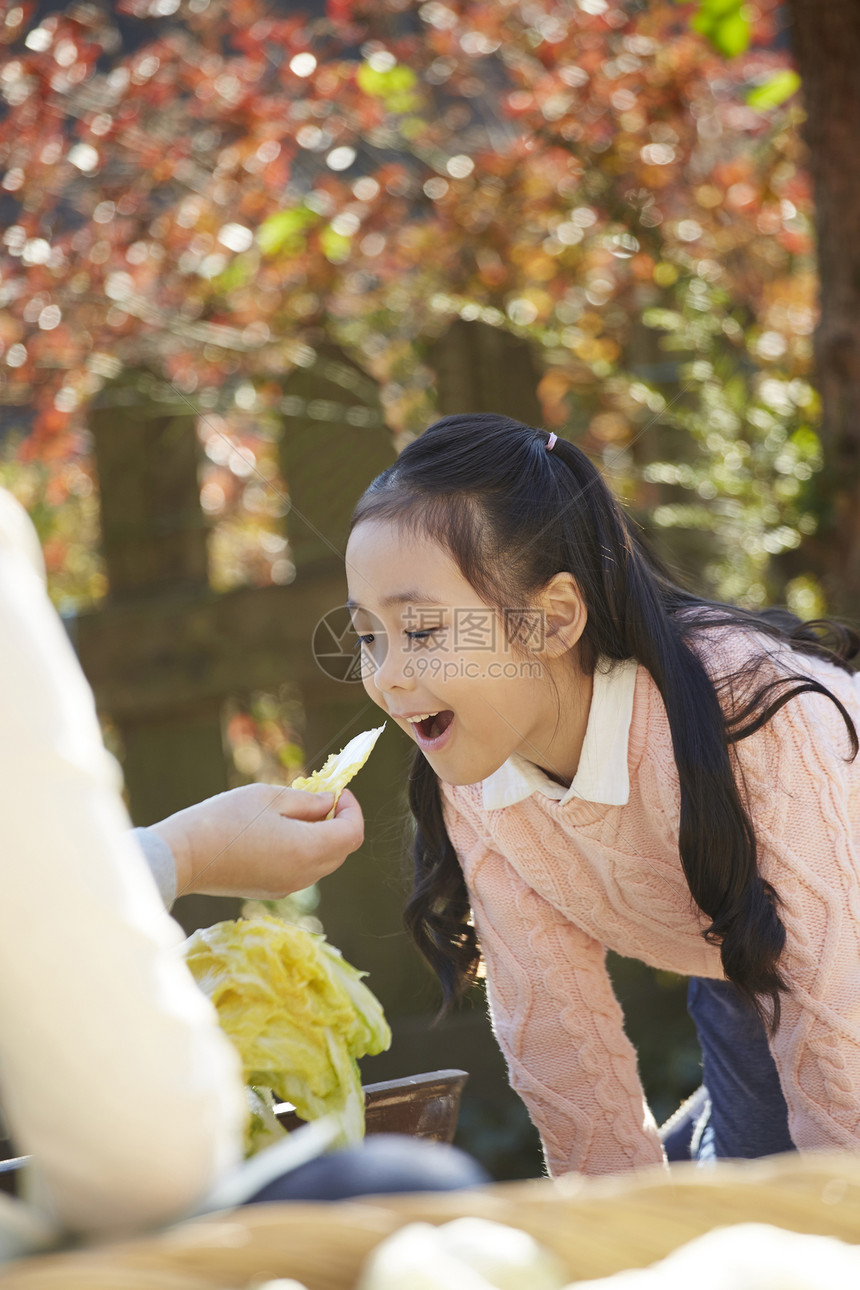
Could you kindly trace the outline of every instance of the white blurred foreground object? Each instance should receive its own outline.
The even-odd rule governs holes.
[[[353,738],[339,753],[330,755],[322,768],[307,777],[301,777],[292,781],[291,788],[314,792],[333,792],[335,796],[333,805],[326,819],[333,818],[340,794],[355,775],[364,765],[385,727],[385,723],[379,727],[362,733]]]
[[[558,1259],[527,1233],[519,1229],[476,1217],[463,1217],[438,1227],[427,1223],[408,1224],[385,1241],[370,1255],[355,1290],[450,1290],[562,1290],[567,1278]]]
[[[692,1241],[650,1268],[627,1270],[599,1280],[569,1282],[555,1256],[523,1230],[475,1217],[464,1217],[439,1226],[421,1222],[406,1225],[380,1244],[368,1258],[355,1290],[649,1290],[777,1290],[856,1290],[860,1285],[860,1248],[829,1237],[804,1235],[763,1224],[744,1224],[715,1230]]]
[[[565,1284],[567,1277],[558,1258],[541,1245],[528,1233],[520,1229],[477,1217],[464,1216],[437,1229],[447,1252],[465,1262],[499,1290],[557,1290]]]
[[[259,1285],[256,1290],[308,1290],[303,1284],[293,1279],[287,1279],[279,1278],[279,1279],[268,1281]]]
[[[690,1242],[650,1268],[623,1271],[606,1278],[571,1284],[566,1290],[688,1290],[692,1285],[698,1290],[856,1290],[860,1285],[860,1246],[850,1245],[829,1237],[802,1234],[763,1224],[750,1223],[715,1230]]]
[[[246,1109],[238,1059],[177,952],[183,933],[166,913],[123,806],[119,768],[103,746],[94,700],[66,633],[46,593],[35,531],[19,504],[0,489],[0,777],[3,787],[0,880],[4,925],[0,946],[0,1057],[3,1115],[18,1153],[34,1157],[25,1186],[35,1208],[26,1210],[10,1199],[0,1207],[0,1259],[71,1231],[93,1237],[146,1230],[184,1215],[239,1162]]]

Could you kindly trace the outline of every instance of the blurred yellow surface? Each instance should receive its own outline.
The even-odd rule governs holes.
[[[593,1278],[654,1262],[693,1238],[722,1225],[757,1222],[860,1244],[860,1158],[849,1155],[787,1155],[754,1162],[724,1162],[711,1169],[675,1165],[670,1175],[657,1168],[621,1177],[499,1184],[467,1192],[375,1197],[351,1202],[260,1205],[235,1210],[180,1224],[155,1236],[9,1264],[0,1275],[1,1290],[249,1290],[268,1279],[294,1278],[312,1290],[352,1290],[363,1260],[379,1241],[409,1221],[445,1222],[468,1213],[523,1228],[559,1255],[573,1280]]]

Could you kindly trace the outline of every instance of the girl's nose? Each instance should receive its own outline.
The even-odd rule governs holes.
[[[416,686],[411,666],[414,657],[404,650],[399,650],[389,637],[382,657],[375,659],[375,671],[372,679],[378,690],[383,693],[388,693],[394,690],[412,690]]]

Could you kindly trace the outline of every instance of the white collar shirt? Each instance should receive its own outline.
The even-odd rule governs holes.
[[[592,697],[584,741],[576,774],[567,788],[551,779],[541,768],[517,753],[512,754],[497,771],[482,781],[482,800],[485,811],[499,809],[516,804],[537,792],[564,803],[576,799],[598,804],[624,806],[629,801],[628,744],[638,663],[633,659],[612,662],[601,657],[594,672]]]

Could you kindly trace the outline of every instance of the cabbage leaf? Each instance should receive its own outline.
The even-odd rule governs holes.
[[[365,974],[351,966],[323,936],[270,916],[224,922],[196,931],[184,944],[185,959],[197,982],[215,1005],[221,1027],[240,1053],[245,1082],[255,1090],[251,1103],[256,1107],[249,1134],[249,1154],[271,1140],[271,1118],[260,1114],[266,1099],[263,1090],[271,1090],[278,1099],[292,1103],[301,1119],[310,1120],[331,1112],[340,1116],[345,1142],[357,1142],[364,1134],[364,1101],[357,1058],[388,1049],[392,1037],[379,1002],[361,979]]]

